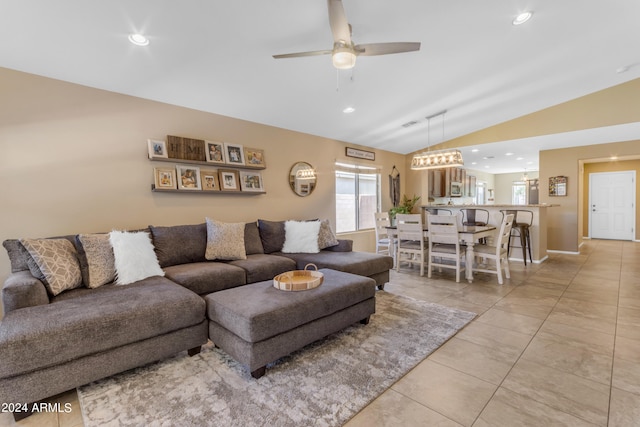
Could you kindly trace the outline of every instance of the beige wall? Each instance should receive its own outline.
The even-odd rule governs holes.
[[[512,204],[512,188],[513,182],[521,182],[523,173],[510,173],[506,174],[495,174],[495,204]],[[538,171],[527,172],[529,179],[538,178]]]
[[[559,204],[561,206],[548,209],[548,249],[553,250],[572,252],[577,252],[582,240],[584,223],[583,212],[583,198],[584,176],[582,164],[613,156],[623,157],[640,155],[640,140],[611,143],[544,151],[540,152],[540,166],[539,177],[541,185],[540,196],[540,203]],[[568,177],[566,197],[557,197],[549,196],[545,184],[552,176],[564,176]],[[636,228],[636,240],[640,236]],[[636,208],[636,217],[638,217],[638,208]]]
[[[640,176],[640,160],[635,160],[588,163],[584,163],[582,202],[581,206],[582,210],[582,236],[588,237],[590,235],[589,230],[589,174],[594,173],[610,172],[629,171],[636,171],[636,182]],[[640,200],[640,185],[636,185],[636,193],[635,197],[636,203],[636,220],[635,224],[636,236],[636,240],[640,240],[640,209],[637,204]]]
[[[0,235],[0,241],[10,238],[34,237],[140,228],[149,225],[171,225],[203,222],[206,216],[229,222],[265,219],[329,218],[335,224],[335,206],[333,165],[336,159],[345,160],[345,144],[337,141],[72,84],[0,68]],[[153,167],[169,165],[147,160],[147,138],[164,139],[168,134],[188,137],[231,142],[265,150],[267,169],[262,172],[267,195],[160,194],[150,192]],[[289,169],[295,161],[308,161],[319,173],[317,190],[305,199],[294,195],[288,186]],[[360,161],[379,166],[382,171],[383,210],[390,208],[387,176],[394,164],[400,169],[403,189],[406,173],[403,167],[405,156],[366,148],[377,153],[375,162]],[[356,250],[373,250],[374,232],[354,233]],[[4,282],[10,270],[7,255],[0,257],[0,281]]]

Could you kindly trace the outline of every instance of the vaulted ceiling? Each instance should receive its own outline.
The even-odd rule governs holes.
[[[332,48],[333,44],[325,0],[207,0],[107,0],[3,0],[0,4],[0,66],[126,94],[220,114],[399,153],[409,153],[640,77],[640,2],[632,0],[567,0],[557,1],[525,0],[442,1],[428,0],[343,0],[356,43],[395,42],[422,42],[419,52],[358,58],[354,70],[336,71],[329,55],[275,60],[273,54]],[[151,42],[144,48],[128,42],[130,33],[143,33]],[[512,25],[513,17],[525,10],[533,11],[532,19],[521,26]],[[445,109],[444,119],[427,123],[426,117]],[[356,110],[348,114],[342,110],[350,106]]]

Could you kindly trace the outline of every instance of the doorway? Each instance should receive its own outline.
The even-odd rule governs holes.
[[[635,239],[635,193],[635,171],[623,171],[617,172],[589,173],[589,227],[590,237],[597,239],[630,240]]]

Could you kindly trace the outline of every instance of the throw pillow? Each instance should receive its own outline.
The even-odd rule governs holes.
[[[281,251],[285,240],[285,236],[284,221],[271,221],[258,219],[258,226],[263,247],[264,253],[268,254]]]
[[[205,256],[206,260],[237,260],[246,259],[245,243],[244,241],[245,223],[224,223],[206,217],[207,231],[207,244]]]
[[[320,229],[318,237],[318,245],[320,250],[330,247],[338,245],[339,243],[331,227],[329,220],[327,219],[321,221]]]
[[[285,221],[285,241],[282,250],[283,253],[319,253],[318,239],[320,227],[320,221]]]
[[[82,279],[76,250],[73,244],[67,239],[21,239],[20,241],[32,258],[32,262],[36,264],[44,277],[45,281],[44,285],[51,294],[55,296],[66,290],[79,287],[82,283]]]
[[[264,254],[264,250],[257,225],[257,222],[253,222],[245,224],[244,238],[246,253],[247,255],[256,254]]]
[[[81,234],[77,236],[79,257],[80,264],[83,281],[86,287],[91,288],[96,288],[113,281],[116,273],[114,256],[109,234]]]
[[[192,263],[205,261],[205,254],[207,238],[206,224],[202,223],[195,225],[183,225],[163,227],[149,226],[151,233],[155,250],[157,256],[161,267],[167,267],[175,265]]]
[[[20,242],[19,240],[15,239],[8,239],[3,242],[3,245],[7,252],[10,260],[11,272],[14,273],[21,271],[30,270],[27,263],[30,256],[28,252]]]
[[[117,285],[126,285],[153,276],[164,276],[164,272],[159,265],[149,233],[143,232],[112,231],[109,235],[109,240],[113,249]]]

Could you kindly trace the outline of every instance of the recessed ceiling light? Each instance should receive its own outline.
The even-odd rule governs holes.
[[[477,164],[477,162],[473,162],[470,164],[475,165]]]
[[[511,156],[515,154],[513,153],[509,152],[504,154],[507,156]]]
[[[527,164],[533,164],[533,162],[529,161],[531,162],[527,162]]]
[[[490,168],[490,166],[488,165],[486,165],[485,168]]]
[[[350,106],[348,107],[347,107],[342,110],[344,112],[342,113],[348,114],[353,113],[355,110],[355,108]]]
[[[470,151],[474,152],[474,153],[479,151],[479,149],[473,149]]]
[[[129,41],[134,44],[140,46],[147,46],[149,43],[149,39],[143,35],[138,33],[134,34],[132,34],[128,36]]]
[[[533,12],[527,11],[526,11],[519,14],[513,19],[512,24],[517,26],[523,24],[529,20],[532,16]]]
[[[519,158],[516,158],[516,160],[522,160],[525,158],[521,157],[517,157]]]

